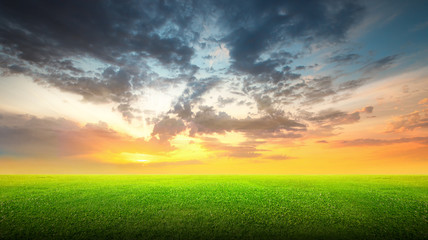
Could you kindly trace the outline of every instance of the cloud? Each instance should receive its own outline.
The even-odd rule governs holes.
[[[392,144],[409,143],[419,143],[424,145],[428,145],[428,137],[415,137],[411,138],[407,138],[389,139],[372,139],[368,138],[364,139],[358,139],[341,141],[339,142],[339,146],[371,146],[388,145]]]
[[[330,77],[324,77],[320,78],[316,78],[310,81],[306,81],[306,87],[304,88],[303,95],[305,97],[304,104],[311,104],[318,103],[324,101],[324,98],[335,94],[336,93],[333,88],[333,79]]]
[[[114,108],[129,122],[141,118],[141,110],[136,106],[146,87],[164,88],[173,84],[185,84],[185,90],[170,112],[178,114],[180,118],[190,118],[193,114],[192,109],[208,92],[224,83],[235,81],[242,86],[242,95],[267,97],[267,91],[287,99],[274,99],[275,103],[291,102],[300,97],[306,104],[319,103],[336,92],[332,85],[332,77],[319,78],[309,83],[288,83],[294,81],[301,81],[301,74],[292,70],[312,69],[314,65],[292,67],[293,61],[309,53],[312,47],[339,43],[344,41],[349,30],[359,22],[364,14],[366,8],[356,1],[308,1],[303,8],[300,1],[200,1],[90,1],[78,0],[66,3],[55,3],[45,0],[36,3],[20,0],[12,2],[0,2],[0,70],[5,74],[24,74],[30,76],[40,85],[53,87],[82,96],[84,101],[96,103],[114,103]],[[221,69],[208,74],[203,63],[208,53],[211,65],[223,59]],[[335,56],[335,61],[351,59],[356,56]],[[283,49],[296,43],[300,46],[289,52]],[[219,101],[220,107],[230,103],[229,102]],[[202,56],[197,51],[202,49]]]
[[[141,138],[135,138],[118,132],[113,130],[105,123],[101,122],[94,124],[87,124],[82,126],[72,121],[61,118],[40,118],[29,115],[23,115],[4,113],[0,119],[0,151],[7,155],[19,156],[42,157],[54,157],[77,156],[108,151],[112,153],[129,152],[138,152],[156,154],[161,154],[175,149],[166,141],[160,141],[154,138],[147,141]]]
[[[328,59],[328,61],[332,63],[343,64],[348,64],[353,62],[361,57],[359,54],[351,53],[347,54],[341,54],[333,56]]]
[[[158,136],[161,141],[167,141],[179,133],[185,130],[187,128],[186,127],[181,119],[176,119],[170,118],[167,116],[155,124],[152,132],[152,136]]]
[[[272,112],[273,110],[272,104],[273,106],[272,98],[266,95],[263,96],[257,95],[254,96],[258,110],[261,111]]]
[[[357,111],[352,113],[347,113],[342,111],[331,109],[327,109],[321,111],[316,115],[309,118],[307,119],[310,121],[317,123],[321,125],[325,125],[334,126],[338,125],[351,124],[359,121],[360,119],[360,112]]]
[[[372,113],[374,108],[373,106],[368,106],[366,107],[365,107],[359,111],[362,113]]]
[[[273,160],[278,161],[282,161],[286,160],[295,159],[295,157],[291,157],[287,155],[283,154],[278,154],[276,155],[271,155],[263,156],[263,159]]]
[[[199,101],[201,96],[220,84],[221,83],[221,79],[215,76],[210,77],[206,78],[195,80],[197,79],[187,82],[187,87],[184,91],[182,98],[184,98],[185,103],[186,102],[188,101],[192,102]]]
[[[351,80],[344,82],[340,84],[339,85],[337,91],[343,91],[352,90],[357,88],[361,86],[368,81],[368,78],[361,78],[359,79]]]
[[[391,67],[396,61],[399,57],[399,55],[391,55],[370,63],[365,66],[361,69],[365,74],[371,74],[386,70],[387,69]]]
[[[205,10],[190,3],[174,2],[127,1],[126,3],[118,1],[84,1],[80,0],[64,3],[47,1],[31,2],[18,0],[13,2],[0,2],[0,34],[1,56],[4,60],[0,66],[6,73],[12,74],[21,73],[33,77],[38,83],[56,87],[62,90],[78,94],[88,101],[95,102],[114,102],[121,106],[117,108],[129,122],[135,115],[134,107],[127,107],[122,111],[124,105],[130,105],[136,96],[132,93],[151,80],[151,75],[157,75],[152,71],[149,63],[154,61],[172,70],[192,74],[197,67],[189,63],[195,51],[191,45],[198,33],[189,28],[190,20],[197,11]]]
[[[169,113],[173,113],[177,114],[178,117],[183,119],[187,119],[191,117],[193,113],[191,109],[191,106],[189,102],[185,102],[181,103],[179,101]]]
[[[428,105],[428,98],[423,98],[425,99],[421,99],[418,103],[420,105]]]
[[[245,92],[253,97],[257,105],[259,110],[272,110],[283,107],[285,105],[299,104],[300,106],[305,107],[324,102],[335,102],[350,97],[351,91],[363,85],[370,78],[362,78],[346,81],[338,81],[335,77],[329,76],[319,76],[294,81],[286,83],[279,83],[273,86],[269,84],[248,84],[245,89]],[[269,106],[267,109],[267,103]]]
[[[222,39],[228,46],[232,60],[232,67],[236,70],[252,74],[259,74],[273,71],[278,67],[283,67],[286,62],[272,61],[270,57],[265,60],[260,60],[260,56],[275,47],[278,42],[289,43],[297,39],[304,40],[308,45],[316,41],[337,42],[342,40],[351,26],[357,22],[361,18],[364,8],[360,5],[352,1],[330,2],[326,1],[322,2],[313,1],[306,3],[304,8],[299,1],[289,1],[285,2],[279,1],[235,1],[226,3],[217,3],[225,5],[224,15],[221,19],[229,28],[234,29],[228,36]]]
[[[234,98],[224,98],[221,96],[219,96],[217,102],[218,100],[218,105],[219,107],[223,107],[236,101],[236,99]]]
[[[415,111],[412,113],[396,117],[393,121],[389,122],[386,128],[386,132],[392,133],[393,132],[400,132],[411,131],[418,128],[427,128],[428,126],[428,109],[426,109],[419,111]]]
[[[129,122],[129,123],[135,118],[134,113],[136,112],[140,112],[140,110],[132,107],[130,103],[122,103],[117,106],[117,110],[122,113],[123,118]]]
[[[230,132],[259,133],[281,133],[283,129],[292,132],[297,131],[305,131],[306,127],[305,125],[289,119],[279,114],[275,115],[266,116],[258,118],[252,118],[248,117],[243,119],[236,119],[224,112],[216,113],[212,107],[202,106],[200,109],[190,121],[191,127],[191,134],[205,134]]]
[[[408,30],[411,32],[421,31],[422,30],[427,28],[428,26],[428,21],[423,22],[419,23],[410,29]]]
[[[336,131],[342,128],[339,126],[354,124],[359,122],[361,118],[361,113],[367,114],[375,109],[371,106],[367,106],[359,110],[347,113],[347,112],[342,111],[330,108],[328,109],[322,110],[316,113],[312,112],[304,111],[300,111],[299,115],[301,119],[304,119],[308,124],[308,131],[306,137],[312,136],[313,137],[327,137],[337,135]],[[328,143],[324,140],[322,140],[317,143]]]
[[[54,3],[47,1],[42,1],[35,3],[20,0],[12,2],[2,3],[2,45],[10,50],[10,54],[32,63],[39,64],[51,64],[62,58],[72,55],[89,55],[107,62],[116,64],[121,62],[121,54],[136,52],[140,54],[147,54],[165,64],[173,63],[178,64],[188,63],[194,51],[184,43],[184,36],[179,32],[189,24],[184,19],[191,16],[193,6],[180,4],[175,2],[165,3],[157,3],[130,1],[126,3],[115,1],[108,2],[102,1],[75,1],[64,4]],[[166,25],[168,21],[172,21],[179,27],[174,33],[174,37],[167,37],[156,30]]]

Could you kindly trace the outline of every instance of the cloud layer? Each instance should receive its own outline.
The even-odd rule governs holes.
[[[148,1],[90,0],[58,1],[48,0],[32,1],[0,1],[0,90],[7,97],[0,98],[0,131],[0,156],[16,157],[95,159],[102,162],[105,154],[117,160],[125,158],[148,167],[208,166],[206,159],[237,160],[252,159],[254,163],[285,164],[297,162],[312,154],[322,158],[321,152],[340,146],[388,146],[394,144],[425,146],[428,121],[426,90],[426,34],[417,27],[426,22],[414,22],[427,14],[416,2],[405,2],[330,0],[287,1],[267,0]],[[163,162],[147,160],[151,156],[160,156]],[[294,155],[311,144],[317,147]],[[23,110],[22,105],[28,105],[32,112]],[[68,106],[67,110],[51,106]],[[41,94],[41,89],[53,94]],[[55,105],[50,106],[49,101],[56,101]]]
[[[334,93],[331,84],[323,80],[308,83],[291,82],[299,79],[301,74],[291,71],[293,61],[303,56],[306,48],[316,45],[330,44],[344,41],[350,28],[359,22],[364,13],[364,6],[353,1],[309,1],[303,7],[299,1],[206,1],[202,3],[191,1],[170,1],[166,2],[138,1],[78,1],[62,3],[50,1],[29,2],[25,1],[2,2],[0,9],[0,43],[1,47],[0,66],[4,74],[24,74],[33,77],[36,82],[80,95],[88,102],[116,102],[116,108],[129,123],[142,113],[135,103],[148,86],[185,82],[187,87],[176,107],[188,108],[211,89],[214,85],[231,81],[232,74],[246,78],[240,91],[252,94],[268,93],[265,83],[273,83],[276,89],[275,94],[284,96],[287,92],[302,89],[307,102],[319,102],[325,97]],[[219,54],[202,55],[220,45],[228,52],[229,62],[225,66],[225,71],[206,71],[204,63],[198,59],[209,56],[215,57]],[[293,53],[283,50],[283,48],[301,42],[305,45]],[[345,57],[337,56],[332,61],[345,61],[354,55]],[[290,100],[298,98],[300,94],[294,93]],[[297,66],[300,70],[311,66]],[[199,77],[211,73],[209,78]],[[231,103],[231,99],[219,105]],[[254,91],[256,87],[262,91]]]

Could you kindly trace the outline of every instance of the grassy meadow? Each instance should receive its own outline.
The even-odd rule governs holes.
[[[205,176],[157,175],[1,175],[0,179],[0,239],[428,239],[428,176],[227,176],[209,175]]]

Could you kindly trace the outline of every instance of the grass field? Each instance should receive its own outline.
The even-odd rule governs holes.
[[[189,239],[428,239],[428,176],[177,176],[165,175],[155,176],[53,175],[10,175],[2,175],[0,179],[0,239]]]

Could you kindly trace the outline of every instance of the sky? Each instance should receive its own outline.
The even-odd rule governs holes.
[[[50,0],[30,1],[0,1],[0,174],[428,174],[428,14],[428,3],[414,0],[336,1],[215,0],[211,1],[134,1],[82,0],[64,1]]]

